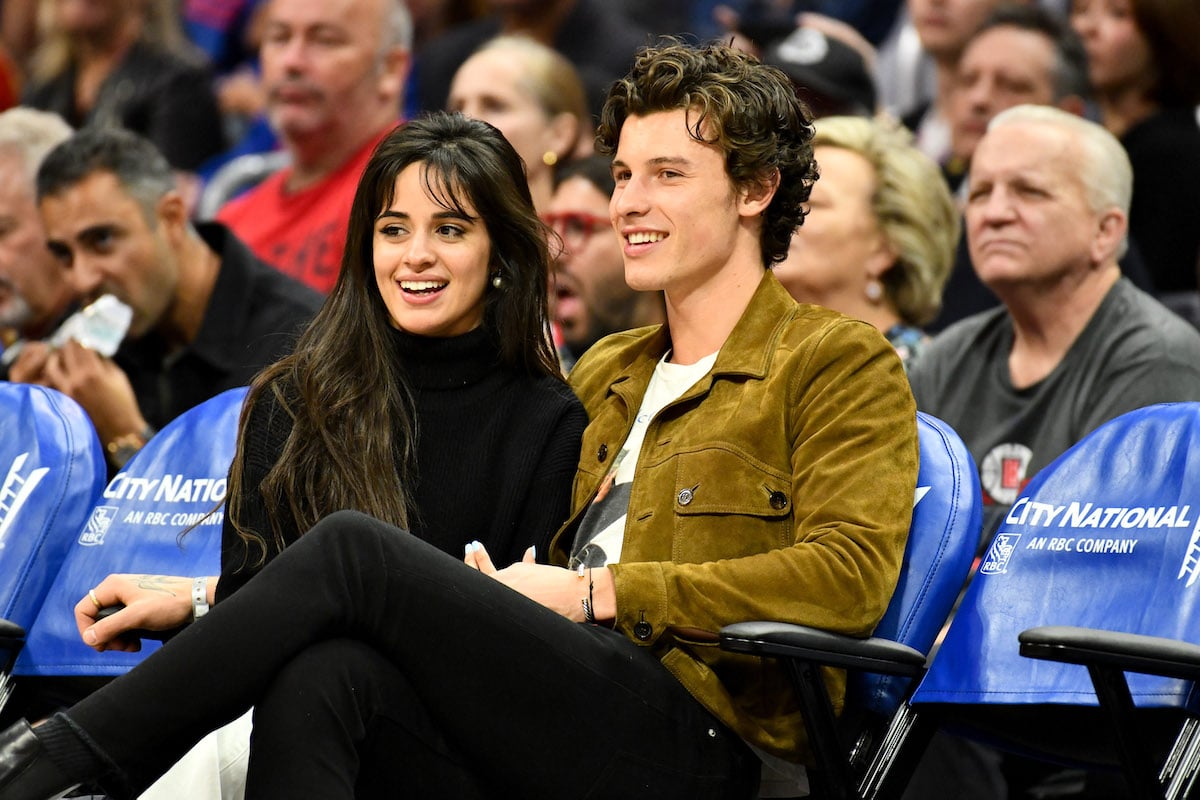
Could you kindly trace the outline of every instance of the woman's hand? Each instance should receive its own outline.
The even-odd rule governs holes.
[[[480,541],[474,541],[466,545],[465,550],[464,563],[486,575],[495,575],[497,570],[485,548]],[[534,548],[530,547],[525,554],[525,559],[532,561]]]
[[[98,651],[113,650],[135,652],[141,649],[140,639],[126,635],[130,630],[171,630],[192,621],[192,578],[179,576],[114,574],[106,578],[76,604],[74,611],[77,626],[84,642]],[[124,605],[123,609],[98,622],[97,617],[101,607]],[[215,588],[216,578],[209,578],[209,598]]]
[[[584,621],[583,601],[588,595],[588,586],[586,578],[582,578],[575,572],[564,568],[536,564],[527,554],[526,558],[494,573],[493,577],[510,588],[576,622]]]
[[[609,570],[603,567],[585,571],[582,576],[577,572],[558,567],[536,564],[534,547],[527,550],[522,560],[500,570],[496,569],[486,551],[480,543],[474,542],[467,546],[465,563],[495,578],[510,588],[576,622],[583,622],[585,618],[583,600],[588,599],[593,606],[593,612],[597,620],[607,620],[615,617],[615,595]]]

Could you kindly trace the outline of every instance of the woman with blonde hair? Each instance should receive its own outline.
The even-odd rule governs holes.
[[[797,300],[821,305],[873,324],[891,341],[907,364],[927,339],[920,327],[935,318],[941,304],[942,291],[951,269],[960,227],[958,211],[936,164],[913,146],[911,135],[887,118],[829,117],[817,120],[814,150],[820,173],[809,200],[809,214],[793,236],[788,258],[775,268],[777,277]]]
[[[553,49],[523,36],[501,36],[487,42],[459,67],[453,79],[447,104],[449,109],[490,123],[501,131],[524,161],[527,177],[536,209],[543,210],[553,194],[555,165],[561,161],[590,153],[593,124],[587,108],[585,91],[577,71],[566,58]]]

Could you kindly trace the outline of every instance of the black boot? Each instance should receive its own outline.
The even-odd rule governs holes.
[[[28,722],[21,720],[0,733],[0,800],[56,800],[80,785],[69,777],[51,760]]]

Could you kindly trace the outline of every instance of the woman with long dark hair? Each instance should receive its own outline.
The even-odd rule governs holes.
[[[481,540],[500,564],[519,560],[528,546],[543,545],[568,514],[569,492],[585,415],[561,377],[546,331],[547,238],[532,207],[520,160],[494,127],[456,115],[439,114],[411,122],[382,141],[366,167],[353,203],[343,264],[336,286],[292,353],[263,371],[251,387],[242,416],[223,533],[222,576],[205,581],[203,605],[226,598],[327,513],[356,509],[408,530],[446,552],[461,554],[468,541]],[[84,640],[101,650],[139,647],[125,632],[137,629],[168,629],[187,622],[194,616],[192,578],[115,575],[105,580],[77,605],[76,614]],[[429,230],[418,230],[408,203],[430,207]],[[126,604],[123,610],[97,623],[98,605]],[[401,195],[401,173],[411,178],[409,196]],[[467,250],[471,269],[455,271]]]
[[[520,160],[495,127],[457,115],[439,114],[413,121],[383,139],[366,167],[353,203],[342,267],[336,286],[293,352],[259,374],[247,396],[230,476],[220,578],[113,575],[94,588],[75,608],[82,637],[99,650],[139,648],[131,629],[168,629],[190,622],[209,603],[226,599],[326,515],[342,509],[358,510],[402,528],[457,558],[477,540],[503,565],[520,559],[528,547],[547,554],[549,537],[567,516],[571,483],[586,415],[563,380],[547,335],[547,235],[533,209]],[[285,763],[299,757],[290,720],[256,726],[255,739],[264,750],[280,739]],[[362,668],[385,689],[391,673],[368,663]],[[97,622],[99,607],[124,603],[125,609]],[[312,713],[291,697],[282,704],[289,712]],[[276,772],[270,759],[259,758],[260,772]],[[377,695],[370,701],[383,710],[389,699]],[[391,740],[386,733],[371,737],[383,747]],[[366,780],[381,773],[365,768]]]
[[[411,122],[382,141],[367,165],[352,207],[343,267],[331,295],[292,355],[266,370],[253,386],[231,475],[231,522],[238,539],[227,540],[220,598],[327,513],[341,509],[355,509],[408,530],[447,552],[462,554],[464,533],[481,540],[506,563],[519,559],[527,546],[543,543],[565,518],[584,414],[562,379],[546,330],[547,239],[534,212],[519,159],[495,128],[455,115],[438,115]],[[256,429],[270,441],[286,435],[278,455],[254,446]],[[427,231],[410,206],[430,207]],[[475,261],[461,266],[464,248]]]

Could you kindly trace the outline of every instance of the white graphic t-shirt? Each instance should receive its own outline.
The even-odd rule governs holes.
[[[594,500],[580,524],[573,543],[570,566],[600,567],[620,560],[633,477],[648,425],[663,408],[681,396],[709,372],[719,353],[715,352],[690,365],[668,363],[669,351],[657,364],[628,437],[615,458]]]

